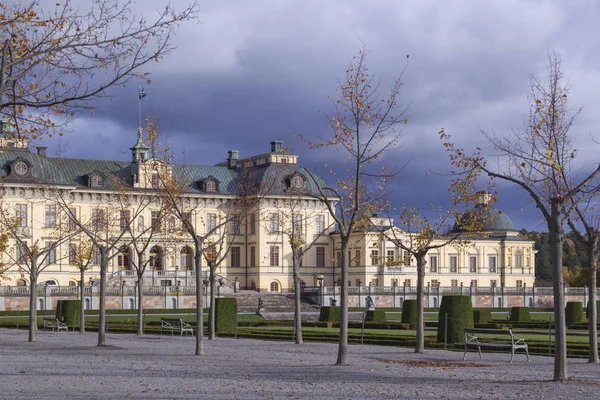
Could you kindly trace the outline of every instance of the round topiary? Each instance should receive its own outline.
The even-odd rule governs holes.
[[[596,305],[597,319],[600,320],[600,301],[596,301]],[[586,318],[588,318],[589,320],[590,314],[590,302],[588,299],[588,302],[586,310]]]
[[[412,325],[416,324],[417,320],[417,300],[404,300],[402,308],[401,323],[407,323]]]
[[[366,313],[365,317],[365,321],[376,322],[380,322],[384,323],[388,321],[387,320],[386,314],[384,310],[368,310]]]
[[[580,302],[567,302],[565,310],[565,316],[566,324],[575,324],[583,322],[583,304]]]
[[[483,324],[490,322],[492,320],[491,311],[492,310],[485,308],[481,308],[483,309],[474,310],[473,313],[473,317],[474,323]]]
[[[512,307],[510,311],[510,321],[521,322],[530,322],[531,320],[529,309],[528,307]]]
[[[446,295],[442,297],[439,313],[437,336],[437,341],[443,344],[446,330],[447,332],[447,343],[464,343],[464,337],[463,328],[474,328],[472,303],[470,296],[450,295]],[[445,330],[446,315],[448,325]]]

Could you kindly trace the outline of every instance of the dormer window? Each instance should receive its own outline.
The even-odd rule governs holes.
[[[216,182],[215,182],[211,180],[206,182],[206,191],[209,192],[215,192],[216,190]]]
[[[202,182],[202,187],[204,192],[209,193],[214,193],[219,191],[219,184],[218,180],[211,176],[206,179]]]
[[[157,189],[159,186],[159,179],[158,174],[157,172],[153,172],[151,176],[151,182],[152,188]]]
[[[98,174],[94,174],[91,178],[91,187],[102,187],[104,184],[104,178],[102,175]]]

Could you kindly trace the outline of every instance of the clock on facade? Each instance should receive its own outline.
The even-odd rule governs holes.
[[[297,189],[300,189],[304,187],[305,181],[303,177],[299,175],[297,175],[293,177],[292,182],[293,187]]]
[[[14,169],[15,173],[21,176],[26,174],[28,169],[28,167],[26,163],[22,161],[18,161],[14,166]]]

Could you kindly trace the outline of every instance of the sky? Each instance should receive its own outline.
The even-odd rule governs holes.
[[[521,127],[528,111],[527,96],[531,73],[544,77],[549,53],[556,52],[562,57],[565,80],[572,84],[570,102],[573,111],[584,107],[572,130],[574,145],[580,149],[578,164],[583,169],[598,161],[592,136],[598,136],[600,97],[595,94],[600,86],[600,41],[597,28],[600,17],[600,4],[592,0],[551,1],[531,0],[451,0],[447,1],[419,0],[251,0],[200,0],[199,21],[182,25],[172,41],[177,48],[166,58],[147,67],[152,83],[134,82],[125,88],[112,88],[111,98],[97,102],[93,115],[85,114],[74,122],[63,137],[43,140],[51,156],[59,147],[63,157],[130,160],[129,148],[135,143],[138,120],[138,85],[143,85],[148,95],[143,99],[142,114],[160,120],[162,137],[174,148],[181,162],[210,166],[226,159],[228,149],[240,150],[240,158],[269,151],[269,141],[281,139],[290,150],[300,155],[300,163],[319,172],[332,183],[323,166],[337,161],[331,153],[311,150],[297,138],[299,134],[315,140],[330,134],[325,114],[332,109],[330,98],[362,41],[369,50],[368,63],[370,72],[381,79],[382,96],[394,77],[402,73],[404,85],[401,102],[408,107],[409,119],[398,148],[386,156],[390,162],[408,163],[395,183],[392,198],[393,205],[425,206],[447,198],[447,181],[427,172],[449,169],[448,159],[437,134],[442,127],[451,135],[458,146],[472,149],[479,145],[493,162],[495,155],[480,130],[508,136]],[[544,222],[524,191],[508,183],[498,183],[498,208],[508,215],[518,229],[546,230]],[[135,13],[151,18],[165,3],[159,0],[140,0],[132,4]],[[173,4],[182,8],[187,2],[176,0]]]

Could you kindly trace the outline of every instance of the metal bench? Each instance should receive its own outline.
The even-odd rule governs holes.
[[[52,329],[52,331],[57,330],[57,332],[63,330],[68,332],[68,326],[63,322],[55,318],[43,318],[43,329]]]
[[[185,333],[191,333],[192,337],[194,335],[192,326],[189,324],[184,322],[180,319],[170,318],[161,318],[161,337],[163,333],[163,330],[167,331],[171,331],[173,337],[175,331],[179,332],[181,337]]]
[[[464,328],[464,341],[465,339],[463,360],[464,361],[469,347],[477,347],[479,354],[481,360],[482,358],[481,348],[502,349],[511,349],[511,357],[510,362],[512,363],[515,351],[519,349],[524,349],[527,355],[527,361],[529,362],[528,346],[523,338],[520,338],[514,335],[511,330],[505,329],[488,329]],[[510,342],[506,343],[507,336],[510,337]]]

